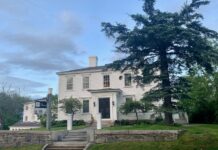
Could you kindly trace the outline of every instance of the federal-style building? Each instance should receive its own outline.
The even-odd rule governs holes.
[[[79,99],[83,105],[81,111],[76,114],[75,119],[81,119],[89,122],[93,116],[95,120],[98,113],[101,113],[103,121],[112,122],[116,120],[129,119],[137,119],[134,113],[127,115],[121,114],[119,110],[120,106],[129,100],[140,100],[145,92],[149,91],[155,84],[148,84],[143,87],[137,85],[132,79],[133,72],[129,71],[126,71],[122,73],[119,71],[113,71],[108,69],[104,66],[98,66],[98,59],[95,55],[91,57],[89,57],[89,67],[85,68],[67,71],[59,72],[57,74],[59,77],[59,87],[58,91],[59,99],[60,100],[71,97]],[[63,110],[59,108],[58,111],[58,120],[66,120],[67,116]],[[140,113],[139,116],[140,119],[150,119],[153,113],[152,111],[147,113]],[[179,119],[179,114],[174,115],[174,120]]]

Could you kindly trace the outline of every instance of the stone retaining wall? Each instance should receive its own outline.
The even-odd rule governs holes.
[[[113,142],[132,141],[172,141],[177,140],[180,135],[183,132],[180,130],[121,130],[117,131],[101,130],[96,130],[94,134],[95,139],[95,143],[108,143]]]
[[[66,136],[67,132],[67,131],[55,132],[41,131],[0,131],[0,147],[4,147],[19,146],[26,145],[39,144],[44,145],[42,144],[50,143],[53,141],[57,141],[62,139],[65,134]]]

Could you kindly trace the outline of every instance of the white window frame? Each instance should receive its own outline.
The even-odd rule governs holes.
[[[88,76],[84,76],[83,79],[83,89],[89,89],[90,87],[90,77]]]
[[[70,78],[67,78],[66,86],[66,90],[73,90],[73,77],[68,77]]]
[[[110,87],[110,75],[106,74],[108,75],[103,75],[103,87],[106,88]],[[106,78],[107,77],[109,78]]]
[[[124,83],[125,87],[131,87],[132,85],[132,77],[131,73],[125,73],[124,76]],[[129,80],[130,77],[130,81],[126,81]],[[128,83],[128,84],[127,85],[127,83]]]

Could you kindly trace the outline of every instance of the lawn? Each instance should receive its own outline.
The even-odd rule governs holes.
[[[142,124],[140,125],[133,125],[119,126],[115,126],[111,127],[103,128],[103,130],[176,130],[181,129],[182,126],[180,125],[176,125],[168,126],[160,124],[148,124],[144,125],[146,124]]]
[[[62,131],[67,130],[67,127],[53,127],[52,126],[51,131]],[[76,130],[85,128],[88,127],[84,125],[82,126],[73,126],[73,130]],[[40,127],[42,128],[32,129],[32,131],[46,131],[48,130],[44,127]]]
[[[0,148],[0,150],[41,150],[43,146],[41,145],[33,145],[29,146],[18,147],[10,148]]]
[[[188,131],[183,135],[176,141],[172,142],[124,142],[105,144],[94,145],[89,149],[92,150],[124,150],[122,149],[129,150],[218,150],[218,125],[200,125],[195,124],[197,125],[183,126],[176,126],[152,125],[142,125],[128,126],[124,126],[123,128],[118,126],[116,127],[107,128],[107,129],[114,130],[122,129],[135,130],[133,129],[142,130],[148,130],[153,129],[151,130],[166,129],[184,129]]]

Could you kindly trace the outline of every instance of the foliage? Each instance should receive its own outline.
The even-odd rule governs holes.
[[[54,95],[52,95],[51,98],[51,106],[52,120],[55,120],[57,118],[58,108],[58,95],[56,94]]]
[[[151,120],[117,120],[114,122],[114,126],[118,126],[131,125],[143,124],[144,125],[151,124],[152,123]]]
[[[148,111],[152,109],[153,105],[151,103],[147,103],[145,100],[145,102],[141,101],[131,101],[133,100],[125,102],[122,106],[121,104],[120,111],[120,112],[127,115],[127,114],[131,113],[135,113],[136,115],[136,119],[139,120],[138,115],[138,113],[143,112],[143,113]]]
[[[179,99],[181,96],[181,89],[178,81],[182,73],[186,72],[191,73],[196,66],[209,73],[213,72],[218,60],[218,54],[217,47],[218,33],[203,26],[201,22],[203,16],[199,13],[198,8],[204,5],[210,4],[208,0],[193,0],[189,3],[186,3],[180,12],[163,12],[153,7],[156,1],[157,0],[144,0],[143,10],[144,14],[131,15],[131,17],[136,23],[134,28],[128,28],[126,25],[117,23],[115,26],[109,23],[102,23],[103,29],[107,36],[115,39],[116,47],[116,52],[125,54],[125,58],[115,61],[107,67],[123,71],[126,70],[132,70],[135,74],[135,81],[142,85],[150,83],[156,83],[156,86],[149,92],[145,94],[145,98],[155,101],[163,100],[163,106],[162,110],[164,111],[166,123],[173,123],[172,112],[177,104],[172,102],[172,99]]]
[[[46,122],[47,118],[46,114],[39,116],[40,123],[42,127],[46,127]]]
[[[70,114],[72,114],[72,121],[74,118],[74,114],[75,116],[76,112],[80,110],[82,106],[81,102],[77,99],[70,97],[72,98],[68,98],[67,100],[67,98],[60,101],[61,104],[63,104],[59,107],[65,111],[65,113]]]
[[[217,123],[218,121],[218,73],[214,73],[213,75],[204,74],[187,77],[187,78],[190,83],[190,89],[188,93],[188,97],[182,98],[182,100],[180,103],[182,108],[187,112],[188,112],[189,117],[189,121],[192,123]]]
[[[54,119],[51,123],[51,126],[52,128],[65,127],[67,126],[67,120],[58,121],[54,121]],[[72,124],[74,125],[72,126],[81,126],[86,125],[84,120],[74,120]],[[46,116],[45,119],[40,120],[41,122],[42,127],[46,127]]]
[[[51,122],[54,122],[56,120],[58,111],[58,95],[57,94],[55,95],[51,95]],[[46,118],[47,120],[46,116],[47,117],[45,113],[44,115],[42,115],[38,116],[39,120],[40,120],[41,126],[45,127],[46,125]]]
[[[2,92],[0,94],[0,125],[2,121],[2,129],[9,129],[9,126],[12,125],[17,122],[21,120],[22,118],[23,107],[24,103],[30,101],[30,99],[26,97],[21,96],[17,94],[9,94]],[[0,128],[1,130],[1,126]]]
[[[60,103],[63,105],[59,108],[62,108],[65,112],[65,113],[74,115],[76,112],[80,110],[82,105],[80,101],[77,99],[75,99],[71,97],[72,98],[68,98],[67,100],[67,98],[60,101]]]

